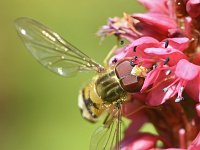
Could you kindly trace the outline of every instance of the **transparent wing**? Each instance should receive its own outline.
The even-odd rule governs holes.
[[[90,145],[90,150],[120,150],[120,144],[122,132],[121,129],[122,128],[121,125],[122,124],[121,119],[121,110],[119,110],[116,116],[110,115],[106,118],[106,121],[105,121],[103,126],[98,128],[93,134],[91,138]]]
[[[103,67],[90,58],[85,54],[72,45],[61,37],[61,36],[56,33],[52,31],[47,27],[36,21],[32,19],[26,18],[20,18],[16,20],[16,28],[26,47],[39,62],[50,70],[62,76],[68,77],[78,72],[79,71],[89,71],[91,70],[99,72],[103,70]]]

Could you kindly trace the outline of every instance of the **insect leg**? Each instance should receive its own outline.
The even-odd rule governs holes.
[[[109,60],[117,48],[119,46],[115,45],[110,51],[105,58],[103,62],[104,64],[104,66],[108,66],[109,62]]]

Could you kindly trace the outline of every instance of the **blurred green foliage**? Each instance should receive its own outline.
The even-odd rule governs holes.
[[[1,0],[0,3],[0,150],[65,150],[69,149],[80,150],[87,150],[89,146],[90,137],[92,133],[100,124],[90,124],[81,117],[77,104],[77,98],[80,88],[92,78],[92,74],[80,74],[72,78],[62,78],[50,72],[37,63],[27,51],[17,35],[13,23],[16,18],[24,16],[33,18],[43,23],[53,29],[79,48],[99,62],[101,62],[111,48],[115,43],[115,38],[110,38],[104,41],[102,45],[98,45],[100,40],[95,34],[101,25],[105,24],[108,17],[121,16],[123,12],[133,13],[143,11],[142,7],[134,0],[72,0],[59,0],[55,1],[43,0],[9,0],[5,1]]]

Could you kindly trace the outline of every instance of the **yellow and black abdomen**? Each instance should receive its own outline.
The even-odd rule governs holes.
[[[94,83],[95,82],[91,82],[83,88],[80,92],[78,100],[78,105],[81,111],[82,117],[91,122],[96,122],[98,117],[100,116],[103,111],[102,107],[101,109],[103,103],[99,96],[97,94],[95,90]]]

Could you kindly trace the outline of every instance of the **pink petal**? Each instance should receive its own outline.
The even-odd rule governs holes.
[[[150,92],[147,96],[146,100],[147,104],[153,106],[157,106],[162,104],[167,100],[174,96],[177,93],[175,89],[176,89],[175,86],[170,87],[166,93],[164,91],[163,93],[163,88],[167,87],[163,85],[164,86],[160,86],[154,89],[154,91]]]
[[[176,22],[170,18],[166,15],[157,13],[147,13],[145,14],[134,14],[133,17],[134,18],[147,25],[153,28],[153,29],[162,33],[163,31],[163,34],[167,34],[168,33],[168,29],[172,29],[177,27]]]
[[[168,32],[168,37],[172,38],[177,37],[185,37],[186,35],[183,30],[182,30],[179,28],[172,28],[174,29],[169,29]],[[166,37],[165,36],[165,38],[166,38]]]
[[[200,150],[200,131],[197,136],[192,142],[188,148],[188,150]]]
[[[176,86],[172,86],[169,88],[168,88],[167,92],[164,92],[163,89],[172,83],[175,80],[170,80],[166,81],[161,84],[160,84],[153,89],[153,90],[149,92],[146,98],[146,103],[149,105],[153,106],[157,106],[162,104],[167,100],[174,96],[177,92],[176,91]],[[158,80],[159,81],[161,81],[161,78],[163,78],[163,76],[160,76]],[[160,82],[156,82],[155,85],[156,85]]]
[[[136,40],[131,44],[127,47],[126,48],[125,50],[127,50],[131,48],[131,49],[136,46],[148,43],[159,43],[159,41],[151,37],[145,36],[143,37],[142,37]]]
[[[118,63],[120,60],[125,58],[127,52],[123,50],[125,49],[121,47],[118,48],[114,49],[114,52],[112,53],[116,54],[114,56],[110,58],[109,62],[109,66],[110,64],[112,67],[113,63],[114,65],[113,60],[116,59]]]
[[[182,51],[186,49],[188,47],[189,43],[189,39],[184,37],[180,38],[182,37],[178,38],[168,38],[168,43],[169,41],[168,49],[170,47],[174,49],[176,49]],[[165,41],[167,40],[163,40],[163,43],[167,42]]]
[[[190,16],[194,18],[200,16],[200,1],[198,0],[189,0],[186,5],[186,9]]]
[[[152,55],[153,56],[158,56],[164,59],[166,59],[166,57],[169,57],[170,59],[168,64],[172,66],[175,65],[176,65],[177,62],[181,59],[187,59],[186,55],[180,51],[175,49],[157,48],[146,48],[144,51],[144,52]]]
[[[124,49],[120,48],[118,49],[116,53],[118,53],[112,57],[109,62],[110,65],[112,65],[112,60],[117,59],[117,61],[119,61],[125,58],[129,57],[133,57],[133,48],[136,46],[148,44],[149,45],[145,45],[148,47],[151,46],[155,46],[155,44],[159,44],[159,42],[155,39],[151,37],[142,37],[134,41],[126,47]],[[141,51],[140,52],[141,54]]]
[[[158,139],[158,137],[154,135],[147,133],[140,133],[133,137],[128,139],[127,140],[122,142],[122,149],[120,150],[148,150],[155,147],[155,145]]]
[[[141,91],[142,92],[145,90],[151,85],[155,82],[160,74],[160,70],[156,68],[156,69],[153,70],[148,73],[146,77],[143,85]]]
[[[109,64],[112,65],[113,65],[113,60],[116,59],[117,61],[118,62],[123,59],[125,58],[126,54],[127,53],[121,52],[119,53],[116,55],[115,55],[110,59]]]
[[[199,66],[195,65],[184,59],[183,59],[179,61],[176,67],[175,74],[176,76],[181,78],[185,80],[191,80],[195,78],[199,74],[200,68]]]
[[[142,57],[144,56],[143,48],[144,50],[144,48],[153,46],[153,47],[158,45],[159,43],[156,39],[149,37],[142,37],[134,41],[126,47],[118,52],[117,55],[113,56],[111,60],[110,59],[110,64],[115,57],[118,61],[119,60],[126,58],[131,58],[136,55],[138,55]],[[136,47],[137,45],[137,52],[134,52],[133,54],[133,48]]]
[[[168,36],[169,33],[167,32],[161,32],[160,30],[156,30],[154,26],[150,26],[147,24],[141,23],[143,22],[139,22],[135,24],[135,28],[141,33],[143,34],[141,35],[148,36],[152,37],[160,41],[164,39]]]
[[[197,101],[200,100],[200,95],[199,97],[200,92],[199,91],[200,81],[200,77],[198,76],[192,80],[190,80],[187,84],[185,89],[188,95],[192,98]]]
[[[153,2],[149,0],[137,0],[146,7],[150,12],[154,12],[167,14],[168,12],[168,10],[166,6],[166,0],[154,0]]]

